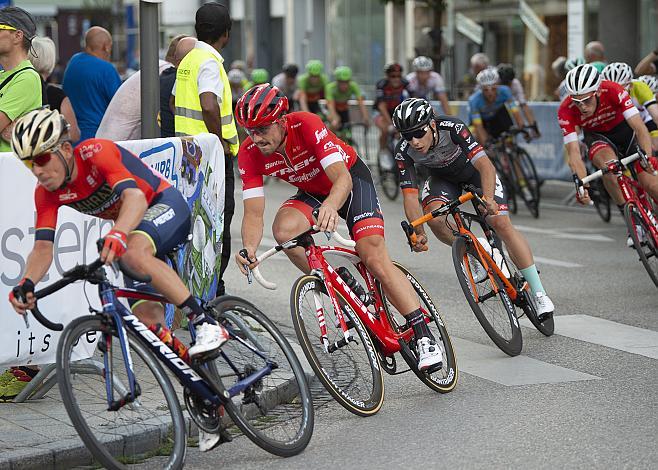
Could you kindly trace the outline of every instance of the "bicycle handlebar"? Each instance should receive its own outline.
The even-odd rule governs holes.
[[[259,266],[266,259],[283,250],[296,247],[297,245],[291,242],[296,240],[304,234],[300,234],[290,240],[275,246],[266,251],[256,258],[258,265],[252,269],[246,267],[248,282],[252,282],[251,277],[253,276],[260,285],[269,290],[277,290],[277,284],[266,280],[260,271]],[[343,236],[339,233],[335,231],[333,232],[324,232],[329,239],[333,237],[337,242],[346,247],[354,247],[356,242]],[[304,233],[315,233],[319,232],[319,228],[317,225],[313,225],[309,231]],[[246,259],[246,250],[242,249],[239,253]]]
[[[582,184],[578,185],[580,192],[582,189],[582,185],[586,184],[597,179],[601,178],[604,174],[609,173],[610,170],[607,168],[603,168],[605,169],[600,169],[587,176],[580,181]],[[632,155],[624,158],[619,161],[623,166],[627,166],[630,163],[642,157],[638,152]]]
[[[61,279],[33,293],[37,300],[46,297],[79,280],[86,280],[93,277],[94,275],[105,263],[99,259],[87,265],[77,265],[69,270],[64,272]],[[51,330],[56,331],[62,331],[64,326],[60,323],[56,323],[51,321],[43,315],[39,309],[37,303],[30,311],[40,324]],[[151,277],[147,275],[140,275],[125,265],[119,258],[118,265],[122,273],[138,282],[143,282],[147,283],[151,281]]]

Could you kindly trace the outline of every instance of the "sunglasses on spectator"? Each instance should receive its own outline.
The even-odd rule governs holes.
[[[426,134],[429,128],[429,126],[424,127],[426,128],[415,130],[416,131],[405,132],[401,132],[401,134],[402,138],[409,142],[411,142],[413,138],[417,138],[418,139],[423,138]]]
[[[244,129],[245,131],[250,137],[255,135],[258,136],[262,136],[266,134],[269,130],[273,124],[269,124],[269,125],[253,128],[246,128]]]
[[[574,103],[578,106],[589,104],[590,100],[595,96],[595,91],[588,96],[583,98],[577,99],[572,96],[571,98]]]

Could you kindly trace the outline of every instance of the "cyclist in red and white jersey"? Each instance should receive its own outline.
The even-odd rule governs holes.
[[[598,70],[590,64],[582,64],[569,71],[566,78],[566,87],[569,94],[560,105],[558,112],[558,120],[564,136],[564,142],[568,157],[568,164],[576,176],[581,179],[588,174],[581,158],[577,127],[582,129],[589,157],[597,168],[604,168],[608,161],[635,153],[638,148],[650,156],[652,149],[650,135],[628,93],[623,87],[613,82],[602,80]],[[638,162],[636,168],[639,183],[654,198],[658,198],[658,176],[644,170]],[[607,190],[620,209],[624,206],[624,199],[614,175],[608,174],[602,177]],[[578,198],[581,203],[588,204],[590,200],[586,190],[584,196]],[[658,161],[652,156],[650,160],[654,167],[658,168]]]
[[[284,203],[277,213],[273,226],[274,238],[281,243],[309,229],[313,223],[312,212],[318,208],[317,225],[324,231],[335,231],[339,216],[346,220],[349,232],[356,244],[356,251],[368,269],[381,283],[392,304],[403,313],[413,328],[417,339],[420,370],[442,363],[442,348],[432,339],[420,309],[420,304],[409,281],[393,264],[387,252],[384,240],[384,223],[373,181],[367,167],[352,148],[334,135],[315,114],[304,112],[286,113],[289,101],[273,86],[266,84],[251,88],[240,100],[236,108],[236,119],[249,136],[242,144],[238,156],[238,163],[243,182],[244,215],[242,225],[242,239],[248,258],[236,254],[236,262],[245,275],[244,265],[255,267],[256,252],[263,236],[263,217],[265,204],[263,175],[273,176],[288,182],[298,188],[298,192]],[[284,251],[292,262],[302,271],[308,273],[310,269],[302,247]]]
[[[160,175],[154,172],[136,156],[112,141],[94,138],[85,140],[73,148],[68,133],[68,122],[54,109],[42,108],[30,112],[16,121],[12,136],[12,148],[17,157],[30,169],[38,181],[35,191],[36,218],[34,247],[28,257],[23,278],[9,295],[10,302],[17,313],[22,314],[35,307],[34,288],[47,272],[52,262],[58,212],[60,207],[67,206],[82,213],[114,221],[113,227],[105,237],[100,258],[108,265],[122,257],[122,262],[136,273],[150,276],[152,287],[181,309],[196,326],[196,344],[189,349],[191,357],[217,350],[228,338],[227,331],[206,314],[175,272],[161,258],[187,239],[190,228],[190,210],[183,196]],[[164,310],[161,305],[149,302],[133,304],[135,315],[147,325],[164,324]],[[129,286],[132,281],[126,277],[126,282]]]

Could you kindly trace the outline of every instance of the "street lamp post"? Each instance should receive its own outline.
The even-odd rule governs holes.
[[[141,115],[141,135],[144,139],[160,137],[157,122],[157,117],[159,109],[160,96],[158,67],[159,43],[159,28],[158,5],[163,0],[141,0],[139,10],[140,15],[139,28],[140,56]]]

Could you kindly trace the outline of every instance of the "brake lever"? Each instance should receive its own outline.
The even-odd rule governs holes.
[[[251,269],[250,269],[248,264],[243,266],[247,274],[247,278],[248,284],[252,284],[253,282],[253,274]],[[241,256],[249,261],[250,261],[248,255],[247,250],[243,248],[243,249],[239,251],[240,256]]]

